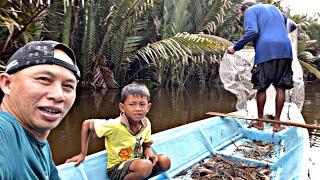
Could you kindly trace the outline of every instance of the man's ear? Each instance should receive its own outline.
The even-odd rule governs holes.
[[[124,112],[124,104],[123,103],[119,103],[119,110],[122,112]]]
[[[10,94],[10,88],[11,80],[11,76],[9,74],[5,73],[1,73],[0,76],[0,86],[4,94]]]
[[[152,105],[152,103],[148,103],[148,108],[147,106],[148,113]]]

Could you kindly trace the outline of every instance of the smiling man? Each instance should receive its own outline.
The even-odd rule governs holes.
[[[72,106],[75,100],[77,83],[80,77],[80,73],[76,65],[76,61],[73,51],[65,45],[54,41],[35,41],[25,45],[12,55],[8,62],[5,73],[0,74],[0,85],[4,94],[1,105],[0,120],[0,179],[59,179],[58,173],[52,158],[50,147],[47,141],[47,138],[51,130],[57,126]]]

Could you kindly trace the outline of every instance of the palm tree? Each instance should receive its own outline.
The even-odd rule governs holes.
[[[37,40],[41,39],[41,33],[47,30],[44,27],[44,20],[50,7],[47,5],[40,5],[36,6],[25,1],[1,1],[0,14],[0,24],[1,28],[0,33],[0,41],[1,47],[0,52],[1,62],[7,62],[3,59],[7,59],[16,49],[18,47],[25,43],[33,40]]]
[[[5,38],[0,40],[4,43],[3,52],[10,54],[20,45],[32,40],[49,39],[58,40],[70,45],[74,49],[79,60],[83,76],[82,83],[86,85],[92,85],[99,88],[115,88],[135,79],[139,79],[157,74],[156,79],[160,85],[184,85],[187,80],[199,78],[204,84],[207,73],[213,70],[207,67],[216,62],[226,45],[222,43],[221,39],[211,35],[192,35],[181,32],[197,33],[204,32],[210,34],[226,35],[229,39],[236,31],[226,16],[230,11],[232,3],[226,0],[219,0],[214,2],[209,0],[200,0],[195,3],[189,0],[156,0],[114,0],[110,1],[96,0],[89,0],[84,3],[75,0],[72,6],[66,6],[68,1],[46,4],[38,0],[28,1],[8,1],[1,9],[1,16],[5,17],[2,26],[7,26],[7,31],[0,31]],[[156,54],[159,58],[155,59],[142,54],[147,52],[150,42],[155,51],[164,52]],[[222,29],[223,22],[228,22],[232,30],[228,34],[229,28]],[[181,54],[178,56],[165,56],[166,52]],[[8,45],[13,50],[7,51]],[[172,41],[178,42],[173,46]],[[0,59],[5,62],[6,57]],[[168,76],[170,80],[164,81]],[[24,36],[23,40],[19,39]]]
[[[162,86],[175,85],[184,85],[188,82],[199,82],[203,85],[207,82],[211,82],[213,75],[217,75],[217,64],[226,47],[231,43],[226,40],[213,35],[205,35],[202,33],[212,34],[224,34],[229,38],[236,33],[235,29],[227,33],[229,25],[236,24],[231,22],[240,21],[238,14],[235,10],[231,10],[233,6],[231,2],[224,0],[212,2],[213,1],[196,1],[175,0],[173,1],[162,1],[163,10],[162,23],[155,23],[157,32],[164,39],[150,44],[136,51],[133,57],[139,60],[144,60],[144,63],[140,63],[141,71],[147,69],[158,85]],[[221,27],[224,21],[227,27],[223,30]],[[190,33],[200,33],[202,34],[188,34]],[[139,76],[139,72],[133,75]],[[157,22],[157,17],[153,20]],[[236,15],[230,12],[236,12]],[[130,78],[139,78],[133,76]],[[227,11],[228,13],[223,13]]]
[[[184,34],[181,32],[198,33],[203,31],[212,34],[223,34],[229,38],[237,32],[232,22],[241,20],[235,15],[230,16],[236,10],[226,11],[232,9],[232,3],[226,0],[221,0],[214,2],[206,0],[197,1],[197,3],[187,0],[166,0],[162,1],[142,0],[116,0],[108,2],[96,0],[86,1],[84,6],[83,23],[84,34],[82,50],[80,57],[83,73],[83,83],[90,84],[96,87],[107,87],[112,88],[120,86],[134,80],[149,78],[154,80],[156,84],[163,86],[174,85],[184,85],[188,80],[196,78],[204,84],[207,75],[213,70],[207,67],[212,66],[221,55],[224,49],[231,42],[224,41],[212,35],[191,35],[187,39],[188,34]],[[150,45],[154,48],[152,50],[163,53],[155,53],[157,59],[147,55]],[[232,30],[228,33],[229,28],[223,29],[223,22],[228,22],[228,25]],[[190,37],[201,37],[202,41],[196,41]],[[179,54],[183,56],[167,56],[166,53],[173,54]],[[178,42],[173,46],[172,41]],[[187,7],[188,11],[184,11]],[[220,42],[228,42],[225,44]],[[210,49],[213,47],[217,49]]]
[[[242,0],[199,0],[195,1],[189,0],[114,0],[60,1],[49,4],[44,3],[40,0],[15,1],[2,1],[0,10],[1,14],[0,24],[4,27],[0,31],[0,43],[4,44],[0,55],[1,61],[5,62],[15,49],[27,42],[32,40],[51,39],[64,42],[74,49],[82,72],[81,84],[97,88],[116,88],[135,80],[144,80],[148,79],[155,84],[161,86],[184,85],[195,82],[202,85],[214,83],[218,73],[217,67],[225,48],[230,45],[233,40],[238,39],[242,32],[241,21],[238,9]]]

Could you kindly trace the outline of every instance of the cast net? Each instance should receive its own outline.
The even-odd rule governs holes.
[[[253,66],[254,56],[254,49],[253,48],[249,49],[243,49],[238,51],[233,55],[225,53],[220,63],[219,72],[221,80],[224,84],[224,88],[234,94],[237,98],[237,102],[236,106],[237,110],[247,109],[247,104],[250,100],[255,99],[256,91],[252,88],[251,79],[251,70]],[[301,66],[297,57],[297,30],[296,30],[289,34],[291,41],[293,49],[293,59],[292,66],[293,74],[294,88],[286,91],[286,102],[291,102],[295,103],[298,107],[300,111],[302,110],[305,94],[304,89],[303,72]],[[275,101],[275,88],[271,85],[267,90],[267,96],[266,105],[272,110],[267,114],[274,114],[274,108],[269,107],[274,107]]]

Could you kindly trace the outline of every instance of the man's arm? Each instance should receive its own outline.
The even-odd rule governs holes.
[[[245,32],[241,39],[234,44],[234,46],[231,46],[226,49],[227,53],[232,54],[241,49],[248,43],[254,41],[258,38],[258,33],[259,35],[258,28],[257,19],[254,13],[255,12],[249,11],[251,10],[246,10],[244,17],[244,28]]]
[[[244,18],[244,34],[241,39],[237,42],[236,42],[234,46],[234,50],[237,51],[241,49],[248,43],[253,41],[258,38],[259,30],[258,25],[257,21],[258,22],[255,12],[249,9],[245,11]]]
[[[91,133],[95,134],[94,125],[94,119],[88,119],[90,120],[86,120],[83,122],[81,134],[81,150],[80,154],[77,155],[71,158],[66,160],[66,163],[71,162],[75,162],[75,166],[77,166],[84,160],[86,155],[87,155],[88,144],[90,136],[90,132]]]

